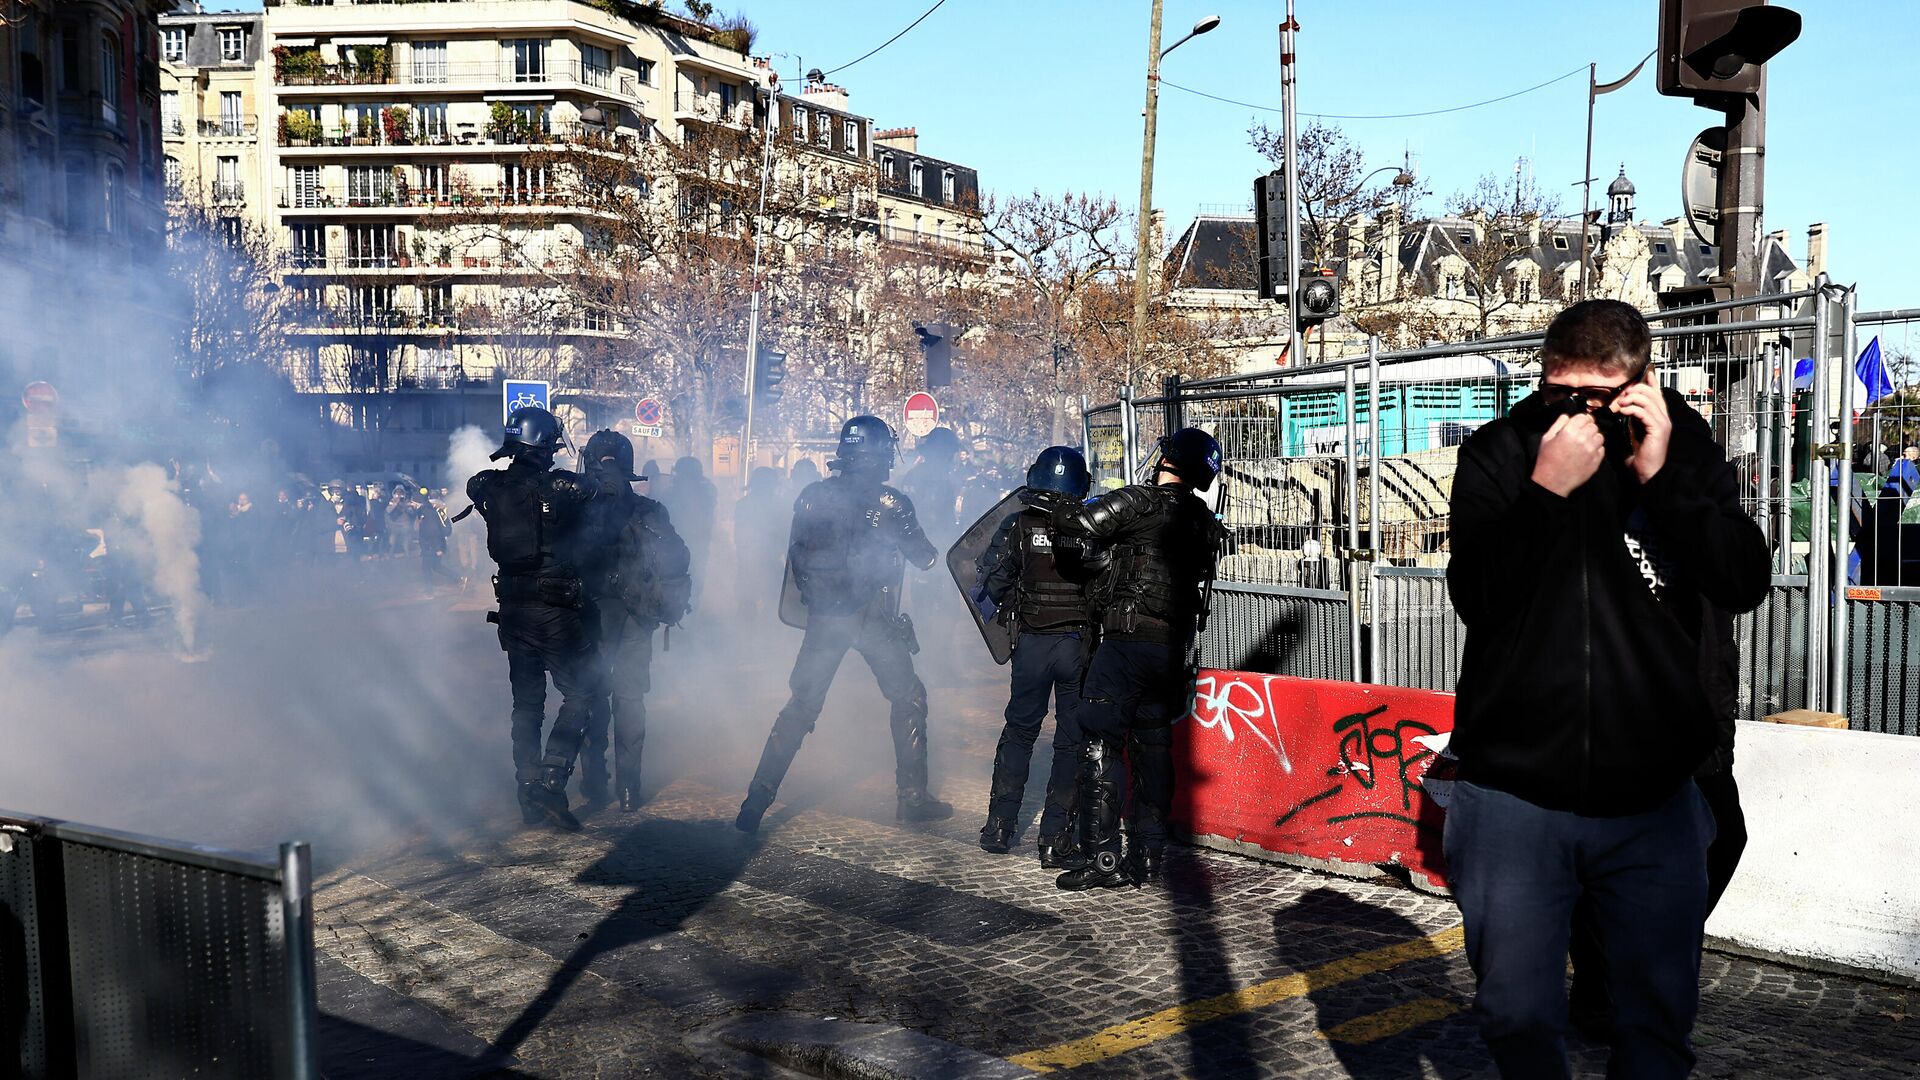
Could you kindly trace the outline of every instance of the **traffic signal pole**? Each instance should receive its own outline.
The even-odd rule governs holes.
[[[1746,298],[1759,295],[1761,284],[1761,249],[1764,184],[1765,126],[1765,69],[1761,68],[1759,93],[1750,98],[1743,96],[1726,105],[1726,146],[1719,177],[1719,274],[1722,281],[1731,285],[1733,298]]]
[[[1285,21],[1280,28],[1280,49],[1283,137],[1283,167],[1285,172],[1286,258],[1286,324],[1287,346],[1285,354],[1288,364],[1300,364],[1299,299],[1298,295],[1300,247],[1299,225],[1300,211],[1297,177],[1297,118],[1296,103],[1295,34],[1298,28],[1294,15],[1294,0],[1287,0]]]
[[[762,235],[765,229],[766,203],[778,102],[777,92],[779,83],[777,74],[771,74],[768,90],[768,106],[764,126],[765,132],[757,216],[755,220],[752,271],[752,290],[750,301],[744,384],[745,413],[739,457],[741,489],[746,490],[752,471],[751,454],[755,407],[756,369],[759,353],[760,312],[762,299]]]

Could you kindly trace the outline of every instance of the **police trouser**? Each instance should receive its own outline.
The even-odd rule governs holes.
[[[656,624],[639,622],[619,599],[604,598],[597,601],[599,630],[596,652],[598,684],[594,692],[585,734],[585,750],[589,769],[603,770],[611,727],[617,769],[638,769],[645,736],[646,718],[644,695],[650,688],[651,639]]]
[[[1011,660],[1011,694],[996,752],[990,795],[989,816],[996,821],[1014,827],[1019,817],[1032,751],[1052,698],[1056,717],[1051,768],[1038,832],[1041,837],[1059,837],[1071,822],[1077,799],[1077,776],[1083,741],[1080,723],[1082,667],[1084,658],[1082,633],[1020,633]]]
[[[1080,804],[1081,836],[1089,851],[1118,850],[1122,754],[1131,789],[1126,826],[1133,842],[1152,851],[1164,845],[1173,792],[1170,727],[1185,706],[1189,684],[1180,649],[1166,642],[1109,637],[1099,645],[1085,680],[1079,720],[1085,740],[1080,772]]]
[[[582,745],[595,680],[593,670],[593,634],[588,622],[593,612],[534,601],[502,601],[498,617],[498,638],[508,656],[512,698],[511,728],[516,777],[522,781],[542,779],[544,767],[556,767],[570,771]],[[546,681],[549,673],[563,700],[542,754],[539,740],[545,715]]]
[[[790,679],[791,698],[776,718],[752,782],[754,791],[769,800],[778,789],[805,735],[813,729],[838,667],[849,649],[857,650],[867,662],[891,707],[890,720],[896,756],[896,783],[901,792],[925,790],[927,782],[927,697],[925,688],[916,675],[905,631],[886,618],[861,615],[815,615],[811,615]]]

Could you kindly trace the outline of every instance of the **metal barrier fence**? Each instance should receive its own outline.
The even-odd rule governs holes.
[[[1359,678],[1349,642],[1349,596],[1341,591],[1223,583],[1216,587],[1211,615],[1199,645],[1203,667],[1257,671],[1309,678],[1351,680]]]
[[[1906,389],[1920,345],[1920,308],[1856,314],[1854,290],[1834,287],[1823,277],[1808,291],[1650,313],[1657,374],[1706,418],[1734,466],[1740,502],[1760,526],[1774,554],[1774,589],[1762,608],[1739,618],[1741,716],[1754,718],[1797,707],[1843,712],[1857,728],[1919,734],[1920,663],[1906,637],[1909,600],[1812,601],[1850,585],[1882,588],[1886,597],[1920,582],[1920,449],[1906,466],[1883,453],[1890,446],[1920,445],[1920,388]],[[1461,634],[1441,580],[1450,545],[1449,502],[1458,447],[1474,429],[1501,416],[1535,389],[1541,333],[1368,353],[1309,366],[1170,384],[1162,398],[1122,400],[1087,413],[1090,463],[1109,486],[1131,479],[1149,430],[1165,416],[1211,431],[1222,444],[1230,499],[1222,517],[1235,541],[1221,565],[1221,581],[1346,597],[1347,652],[1361,678],[1447,690],[1456,675]],[[1244,639],[1209,634],[1208,655],[1282,656],[1267,626],[1228,621]],[[1864,402],[1854,375],[1876,351],[1897,392]]]
[[[306,844],[283,844],[278,863],[254,857],[0,811],[0,1056],[1,1075],[106,1079],[188,1076],[306,1080],[317,1076],[313,1038],[316,1011],[310,895],[310,855]]]

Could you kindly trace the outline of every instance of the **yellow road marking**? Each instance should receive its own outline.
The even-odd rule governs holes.
[[[1197,1001],[1184,1003],[1134,1020],[1123,1022],[1081,1039],[1016,1055],[1007,1060],[1038,1073],[1103,1061],[1181,1033],[1189,1028],[1305,995],[1311,991],[1339,985],[1413,961],[1450,953],[1464,948],[1464,929],[1456,927],[1430,936],[1352,955],[1311,969]]]
[[[1395,1006],[1374,1014],[1362,1016],[1317,1033],[1317,1038],[1353,1044],[1369,1043],[1454,1014],[1465,1009],[1465,1004],[1454,1000],[1426,998]]]

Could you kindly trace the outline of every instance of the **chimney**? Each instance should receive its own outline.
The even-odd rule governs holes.
[[[844,112],[849,110],[849,94],[846,89],[838,85],[825,82],[813,82],[805,85],[802,92],[803,98],[807,103]]]
[[[1541,215],[1537,212],[1529,211],[1523,215],[1526,244],[1529,248],[1541,246]]]
[[[1368,221],[1364,215],[1356,213],[1345,222],[1346,230],[1345,259],[1350,263],[1355,262],[1363,256],[1366,248],[1368,232]]]
[[[1827,261],[1827,228],[1824,222],[1810,225],[1808,231],[1806,272],[1811,277],[1816,277],[1826,271]]]
[[[1785,251],[1788,240],[1789,232],[1783,229],[1770,232],[1767,235],[1767,241],[1778,243]]]
[[[917,153],[917,129],[913,127],[884,129],[874,133],[873,138],[878,145],[910,153]]]

